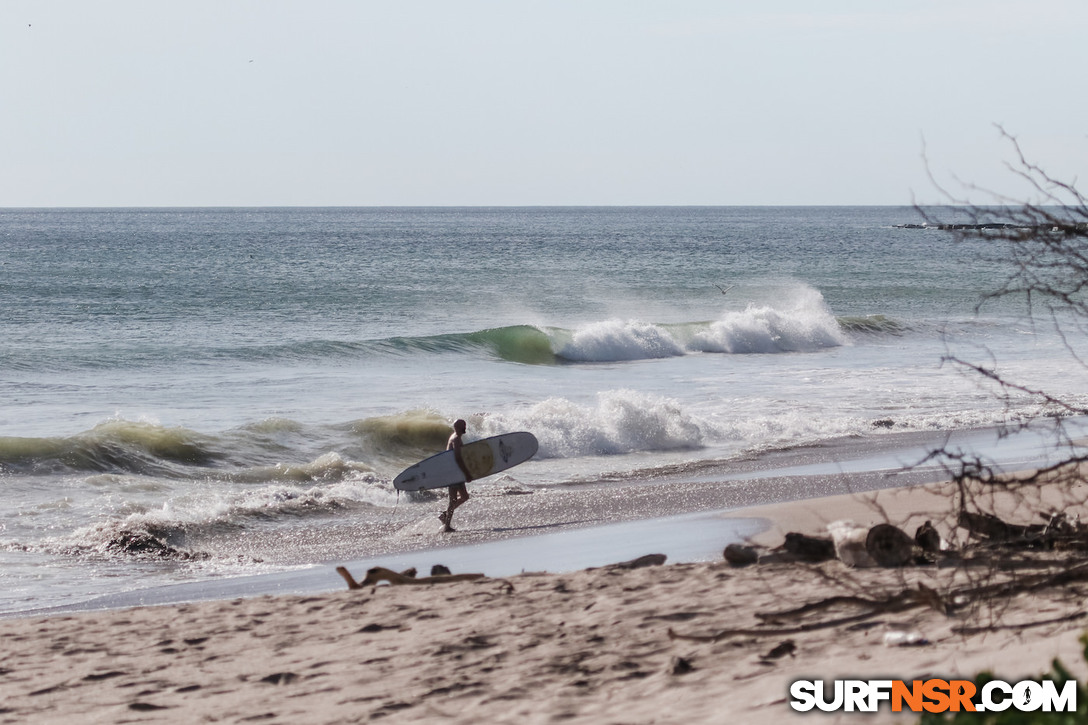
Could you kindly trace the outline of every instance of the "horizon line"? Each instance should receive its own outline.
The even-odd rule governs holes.
[[[805,204],[769,203],[765,204],[398,204],[344,205],[340,204],[318,205],[292,204],[269,205],[223,204],[195,205],[36,205],[0,206],[0,211],[41,210],[169,210],[228,209],[690,209],[741,208],[903,208],[962,206],[949,204],[875,203],[847,204]]]

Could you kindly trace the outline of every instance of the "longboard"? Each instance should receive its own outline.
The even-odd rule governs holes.
[[[502,471],[529,460],[538,451],[538,440],[529,432],[514,432],[491,437],[465,444],[461,448],[461,455],[467,469],[474,480]],[[432,456],[407,468],[394,479],[393,483],[396,490],[409,491],[446,487],[465,482],[465,477],[457,463],[451,449]]]

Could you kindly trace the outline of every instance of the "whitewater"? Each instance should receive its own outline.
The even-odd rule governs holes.
[[[736,461],[843,440],[879,445],[882,437],[903,433],[971,429],[1048,415],[1029,395],[1007,401],[949,358],[991,365],[1020,382],[1087,403],[1088,389],[1068,353],[1070,341],[1031,321],[1013,300],[977,305],[1007,271],[975,242],[957,242],[947,231],[896,228],[919,219],[911,208],[726,208],[333,209],[0,209],[0,489],[0,613],[68,603],[111,591],[280,570],[398,547],[392,515],[430,519],[441,504],[435,496],[398,497],[390,482],[402,468],[443,448],[454,418],[469,421],[469,439],[526,429],[541,441],[535,460],[473,487],[478,495],[521,500],[528,513],[577,489],[729,468]],[[625,515],[610,501],[586,517],[607,520]]]

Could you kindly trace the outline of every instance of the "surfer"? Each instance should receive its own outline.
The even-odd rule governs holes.
[[[465,477],[465,482],[456,484],[449,487],[449,505],[446,511],[439,515],[440,521],[444,524],[446,532],[454,532],[451,524],[454,510],[469,500],[466,484],[473,480],[461,455],[462,437],[467,429],[467,424],[463,419],[459,419],[453,423],[454,432],[449,438],[446,450],[453,450],[455,461]]]

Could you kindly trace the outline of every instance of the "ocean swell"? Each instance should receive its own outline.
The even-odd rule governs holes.
[[[117,420],[106,421],[87,431],[70,436],[30,438],[24,437],[0,437],[0,470],[29,475],[69,474],[130,475],[152,479],[181,480],[200,479],[241,483],[339,481],[371,472],[373,467],[328,449],[343,442],[328,438],[326,433],[286,419],[271,419],[216,435],[205,434],[180,427],[165,427],[152,423]],[[409,450],[434,448],[439,442],[444,445],[449,426],[443,420],[428,423],[431,435],[424,440],[429,446],[413,440]],[[377,452],[377,448],[364,445],[357,451],[364,455]],[[382,419],[373,419],[361,425],[381,428]],[[306,453],[314,447],[326,449],[326,454]]]
[[[167,475],[177,466],[209,466],[225,455],[216,446],[213,438],[182,428],[168,428],[148,423],[111,419],[75,436],[37,438],[15,437],[0,437],[0,470],[9,469],[25,473],[49,473],[67,471],[106,472],[116,471],[147,474]]]
[[[374,345],[376,349],[403,355],[419,352],[435,353],[454,352],[475,352],[481,350],[500,359],[523,364],[555,364],[556,359],[549,330],[530,325],[512,325],[464,333],[455,333],[418,337],[399,337],[378,341]]]

